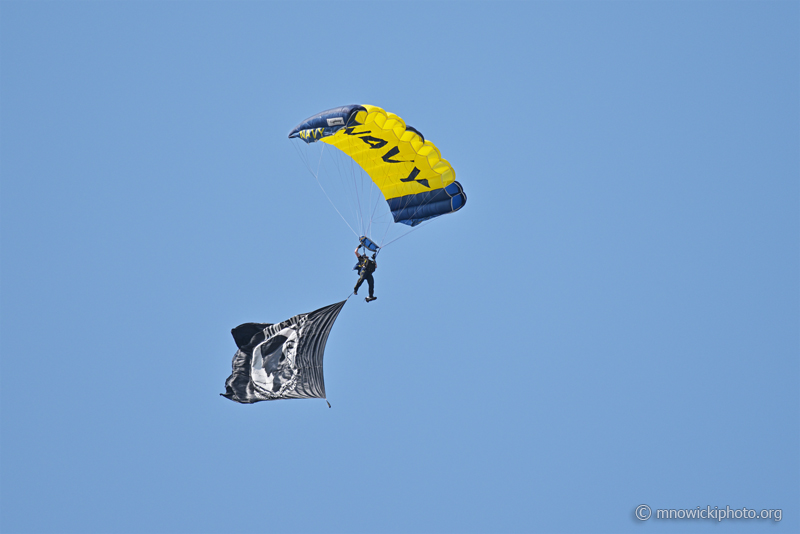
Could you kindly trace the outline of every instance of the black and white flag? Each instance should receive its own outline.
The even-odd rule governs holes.
[[[299,398],[326,398],[323,373],[323,355],[329,333],[346,300],[306,314],[300,314],[278,324],[246,323],[233,329],[232,334],[238,348],[232,363],[232,373],[226,381],[226,392],[220,395],[241,403],[252,403],[260,401]]]

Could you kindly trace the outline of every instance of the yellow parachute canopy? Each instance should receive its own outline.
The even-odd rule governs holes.
[[[369,175],[388,203],[396,222],[414,226],[425,220],[458,210],[466,203],[466,197],[462,187],[455,179],[455,171],[433,143],[426,140],[418,130],[406,125],[403,119],[376,106],[368,105],[351,105],[325,111],[308,119],[299,125],[289,134],[289,138],[299,138],[309,143],[320,141],[334,146],[352,158]]]

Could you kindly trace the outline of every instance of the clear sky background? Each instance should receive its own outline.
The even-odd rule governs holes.
[[[0,6],[0,216],[1,226],[0,529],[7,533],[224,532],[799,532],[800,526],[800,8],[797,2],[282,3],[278,2],[4,2]],[[380,255],[375,304],[350,298],[329,337],[324,368],[328,400],[294,400],[241,405],[220,397],[235,348],[229,329],[243,322],[275,322],[345,299],[352,289],[355,239],[330,206],[286,137],[296,123],[324,109],[364,102],[395,112],[437,144],[467,192],[467,206],[398,241]],[[632,513],[639,503],[655,508],[740,507],[783,510],[783,521],[637,521]]]

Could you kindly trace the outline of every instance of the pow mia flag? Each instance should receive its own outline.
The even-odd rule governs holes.
[[[232,363],[232,373],[226,381],[226,392],[221,395],[237,402],[248,403],[271,400],[301,398],[326,398],[323,373],[323,355],[329,333],[346,300],[306,314],[300,314],[278,324],[246,323],[238,326],[231,331],[238,348]]]

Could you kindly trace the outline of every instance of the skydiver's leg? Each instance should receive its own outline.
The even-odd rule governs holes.
[[[363,282],[365,278],[365,271],[362,271],[362,272],[355,286],[354,290],[354,294],[357,294],[357,292]]]
[[[372,298],[374,293],[374,280],[371,272],[366,275],[366,279],[368,283],[369,291],[369,297]]]

